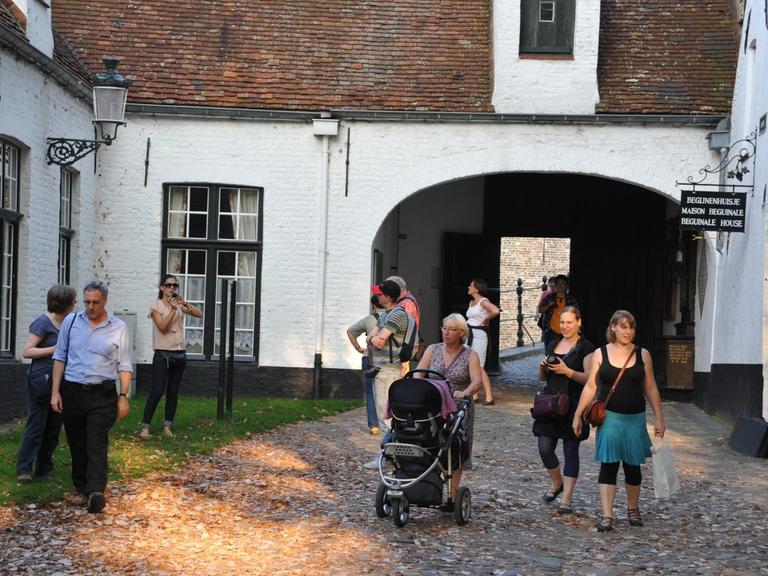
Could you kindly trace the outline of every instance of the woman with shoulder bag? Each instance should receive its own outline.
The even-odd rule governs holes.
[[[567,514],[572,512],[572,497],[579,472],[579,444],[588,437],[590,431],[586,428],[575,435],[570,424],[579,402],[582,388],[587,380],[594,346],[580,337],[581,315],[577,308],[569,306],[563,309],[560,315],[561,338],[551,341],[546,356],[539,365],[539,377],[547,382],[537,401],[558,397],[564,414],[556,413],[540,414],[537,405],[531,410],[534,415],[533,434],[538,437],[538,447],[541,458],[552,483],[551,487],[540,499],[547,503],[554,501],[559,494],[564,493],[557,513]],[[559,438],[563,444],[564,465],[562,473],[555,451]],[[567,399],[561,397],[566,394]]]
[[[605,418],[597,430],[595,459],[601,462],[598,482],[601,502],[602,516],[597,528],[601,532],[611,531],[613,527],[613,512],[619,463],[623,464],[626,486],[629,523],[633,526],[643,526],[639,508],[639,496],[642,477],[640,465],[652,454],[652,444],[647,431],[645,412],[645,399],[649,400],[655,415],[655,436],[664,437],[665,429],[659,392],[655,380],[650,353],[645,349],[635,346],[633,342],[636,332],[636,322],[632,314],[624,310],[618,310],[613,314],[606,333],[608,344],[595,352],[589,377],[572,422],[574,434],[579,435],[589,424],[582,422],[582,418],[595,396],[598,381],[600,385],[598,398],[605,403]]]
[[[16,473],[18,482],[27,483],[32,481],[33,464],[37,463],[33,474],[38,478],[49,474],[53,468],[52,456],[57,446],[63,419],[62,414],[51,409],[52,359],[62,321],[73,310],[76,300],[76,291],[69,286],[59,285],[51,288],[47,294],[47,311],[32,322],[29,328],[29,334],[21,355],[32,360],[27,373],[27,421],[17,461]]]
[[[185,300],[178,292],[179,286],[177,278],[169,273],[161,278],[158,298],[152,305],[149,316],[152,320],[154,353],[153,360],[153,377],[152,388],[146,403],[142,423],[141,438],[149,438],[151,421],[157,405],[165,392],[166,395],[163,435],[173,436],[172,427],[177,407],[180,384],[186,362],[184,327],[184,316],[188,314],[197,318],[202,318],[202,311]]]

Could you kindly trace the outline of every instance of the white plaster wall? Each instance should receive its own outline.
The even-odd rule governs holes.
[[[573,59],[545,59],[520,57],[519,51],[521,11],[520,0],[493,0],[493,55],[494,75],[492,103],[497,113],[576,114],[593,114],[599,99],[597,80],[597,66],[600,18],[600,0],[578,0],[576,4]]]
[[[754,196],[748,198],[748,208],[750,213],[748,234],[732,238],[731,249],[723,259],[733,269],[738,269],[744,285],[724,303],[722,315],[726,319],[728,314],[740,313],[748,318],[743,333],[751,339],[749,363],[761,363],[763,367],[763,399],[762,414],[764,419],[768,420],[768,352],[768,252],[766,248],[768,220],[765,203],[768,186],[768,141],[767,132],[759,132],[759,119],[768,113],[768,103],[765,96],[768,91],[768,16],[765,12],[764,3],[757,0],[746,0],[744,23],[750,15],[749,38],[742,35],[739,45],[739,57],[733,101],[731,141],[741,139],[757,128],[756,155],[750,176],[754,185]],[[734,349],[738,343],[724,340],[721,347],[722,358],[729,358],[739,353]],[[747,33],[744,26],[742,33]],[[736,301],[741,296],[742,302]]]
[[[426,284],[420,273],[441,265],[437,250],[438,222],[432,223],[431,212],[438,206],[442,217],[456,231],[480,231],[476,191],[467,191],[459,181],[478,175],[517,171],[562,172],[596,175],[637,184],[677,200],[678,194],[673,182],[712,162],[706,147],[705,129],[667,126],[599,126],[382,122],[345,122],[331,142],[326,300],[322,363],[327,367],[357,368],[359,360],[347,342],[343,331],[368,309],[372,246],[379,245],[387,254],[384,272],[388,276],[394,229],[380,226],[395,205],[412,196],[401,212],[401,229],[422,248],[411,261],[401,259],[400,271],[417,290]],[[150,326],[144,315],[155,295],[160,263],[162,184],[169,182],[212,182],[264,187],[264,242],[262,275],[260,361],[261,365],[307,367],[312,366],[318,269],[320,142],[309,123],[152,118],[135,116],[113,146],[101,156],[98,187],[100,202],[97,258],[112,283],[112,302],[139,314],[137,361],[146,362],[150,356]],[[352,128],[348,191],[345,197],[346,127]],[[146,138],[152,138],[148,185],[143,187]],[[432,226],[434,239],[421,245]],[[412,195],[431,188],[423,197]],[[455,184],[433,188],[447,181]]]
[[[50,2],[39,0],[14,0],[15,3],[26,16],[27,20],[26,35],[31,45],[39,50],[48,57],[52,57],[53,51],[53,39],[51,27],[51,15]]]
[[[19,225],[18,290],[16,313],[16,354],[18,358],[27,335],[29,323],[45,309],[45,298],[48,288],[57,283],[58,271],[59,207],[60,167],[46,164],[47,137],[61,137],[85,139],[93,137],[91,122],[92,114],[90,104],[74,97],[59,85],[43,76],[37,67],[27,64],[5,51],[0,51],[0,136],[21,145],[20,210],[24,216]],[[75,221],[77,230],[72,247],[72,284],[78,286],[93,273],[91,252],[94,241],[95,215],[94,182],[92,156],[74,165],[81,172],[78,178],[80,190],[75,199]]]
[[[201,182],[264,188],[264,208],[260,359],[261,364],[283,366],[311,366],[314,352],[314,298],[318,281],[319,189],[320,141],[312,135],[312,124],[174,119],[128,118],[128,126],[123,128],[115,144],[101,156],[98,184],[100,205],[98,235],[97,260],[111,284],[111,299],[119,307],[138,314],[136,362],[149,362],[151,358],[151,326],[146,316],[156,295],[160,273],[163,183]],[[147,138],[151,138],[147,187],[143,186]],[[369,251],[372,240],[369,236],[366,240]],[[353,242],[351,233],[345,240]]]

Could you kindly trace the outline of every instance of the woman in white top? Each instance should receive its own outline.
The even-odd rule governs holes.
[[[482,381],[485,397],[485,405],[495,405],[489,377],[484,367],[488,345],[488,327],[491,320],[499,316],[500,312],[498,308],[485,297],[488,287],[487,281],[475,277],[470,283],[467,292],[472,298],[466,314],[471,336],[469,344],[479,357],[482,368]]]
[[[176,276],[167,274],[162,277],[157,300],[152,304],[149,316],[153,319],[153,378],[152,387],[145,406],[140,437],[148,439],[152,417],[162,396],[166,394],[164,427],[163,434],[167,436],[173,436],[172,427],[177,406],[180,384],[186,362],[184,330],[184,316],[188,314],[197,318],[202,317],[202,311],[188,302],[178,293],[179,285]]]

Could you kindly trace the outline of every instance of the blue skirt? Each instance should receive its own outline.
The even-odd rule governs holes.
[[[645,463],[646,459],[652,456],[652,443],[647,431],[645,413],[629,414],[622,414],[606,410],[605,422],[597,429],[595,460],[605,463],[612,463],[622,461],[629,464],[638,465]]]

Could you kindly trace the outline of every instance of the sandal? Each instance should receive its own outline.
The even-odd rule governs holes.
[[[561,515],[569,514],[573,513],[573,508],[571,504],[561,503],[557,509],[557,513]]]
[[[541,497],[541,501],[546,502],[544,503],[549,503],[555,500],[559,494],[563,492],[564,488],[563,483],[558,488],[553,491],[551,490],[547,492]]]
[[[640,513],[639,508],[628,508],[628,518],[630,525],[634,526],[638,526],[642,527],[644,524]]]
[[[601,516],[601,519],[597,526],[597,532],[608,532],[613,530],[613,518],[608,516]]]

